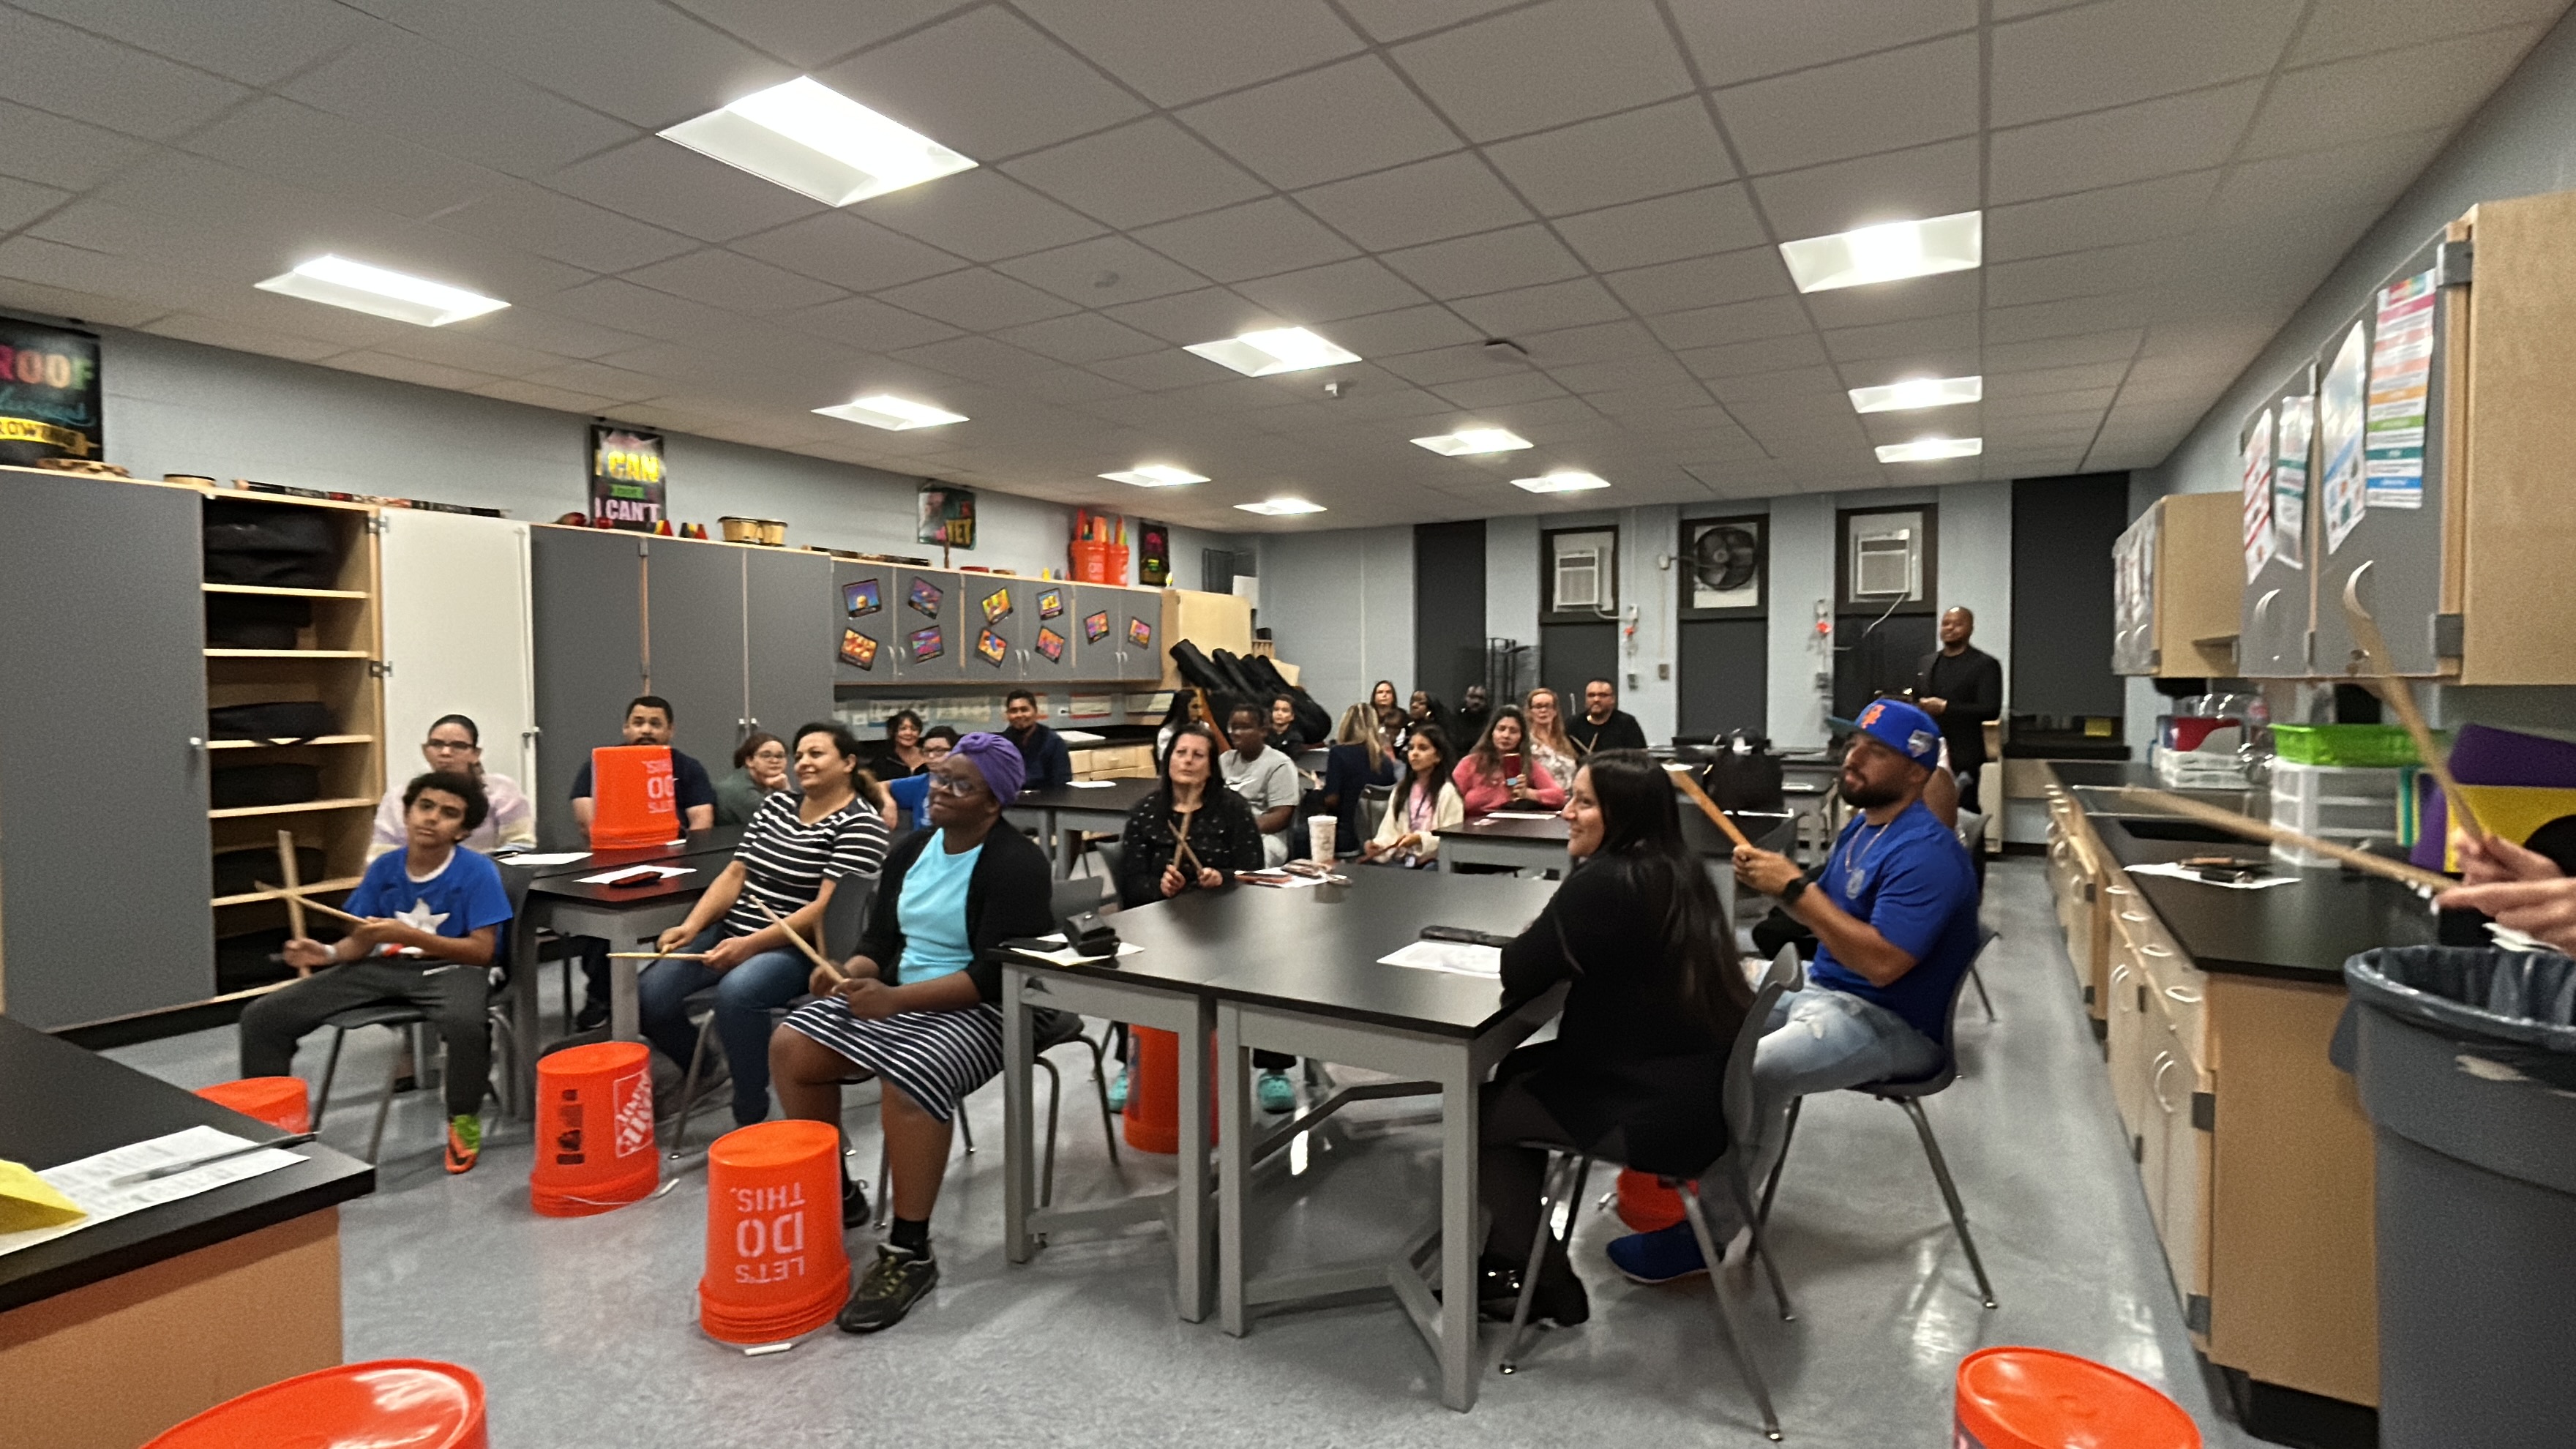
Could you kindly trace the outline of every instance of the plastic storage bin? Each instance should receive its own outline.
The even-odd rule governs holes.
[[[2411,766],[2421,763],[2408,731],[2401,725],[2353,724],[2312,725],[2276,724],[2271,727],[2278,760],[2304,765],[2366,768]]]
[[[2276,760],[2271,773],[2271,824],[2355,849],[2394,844],[2399,840],[2399,802],[2403,772],[2394,768],[2329,767]],[[2333,867],[2336,861],[2300,848],[2275,842],[2270,851],[2276,859],[2298,867]]]

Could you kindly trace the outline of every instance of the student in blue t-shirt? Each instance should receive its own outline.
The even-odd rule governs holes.
[[[343,905],[347,913],[366,919],[333,944],[299,937],[286,942],[284,957],[304,978],[251,1002],[239,1020],[240,1063],[244,1077],[288,1075],[298,1040],[341,1010],[387,1002],[408,1002],[427,1010],[446,1047],[447,1172],[461,1174],[474,1166],[481,1142],[480,1108],[489,1069],[488,969],[499,960],[500,929],[513,915],[499,871],[489,858],[458,843],[484,820],[489,806],[477,780],[455,773],[431,772],[412,779],[402,795],[407,848],[377,857]]]
[[[955,728],[938,724],[918,734],[918,749],[923,762],[919,772],[886,781],[884,788],[898,809],[898,833],[930,828],[928,791],[932,780],[932,767],[949,755],[959,736]]]
[[[1951,996],[1977,951],[1979,895],[1972,862],[1955,835],[1923,802],[1940,757],[1941,735],[1931,716],[1907,702],[1881,698],[1863,710],[1843,761],[1839,793],[1860,812],[1841,833],[1820,876],[1812,880],[1785,856],[1742,846],[1734,854],[1739,884],[1779,898],[1785,910],[1818,937],[1807,989],[1781,997],[1758,1046],[1753,1072],[1755,1117],[1762,1134],[1750,1180],[1762,1181],[1782,1150],[1786,1113],[1796,1097],[1875,1081],[1929,1076],[1942,1062]],[[1664,1282],[1706,1269],[1688,1223],[1659,1232],[1629,1235],[1608,1245],[1613,1263],[1636,1282]],[[1712,1236],[1723,1241],[1741,1229],[1731,1206],[1714,1194],[1707,1202]]]

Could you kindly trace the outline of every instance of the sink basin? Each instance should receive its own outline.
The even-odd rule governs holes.
[[[2157,841],[2202,844],[2248,844],[2244,837],[2201,823],[2184,819],[2127,817],[2118,819],[2118,825],[2134,838]]]

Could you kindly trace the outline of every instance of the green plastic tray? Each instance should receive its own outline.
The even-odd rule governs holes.
[[[2371,724],[2300,725],[2278,724],[2271,726],[2277,757],[2297,764],[2333,767],[2394,767],[2422,764],[2407,730],[2401,725]]]

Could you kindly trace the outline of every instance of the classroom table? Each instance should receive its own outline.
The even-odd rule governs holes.
[[[1133,808],[1160,785],[1158,777],[1143,777],[1077,783],[1024,792],[1005,812],[1016,827],[1039,829],[1044,840],[1052,841],[1057,879],[1071,877],[1080,857],[1083,831],[1119,834]]]
[[[324,1146],[305,1144],[301,1163],[107,1221],[0,1257],[0,1441],[58,1449],[124,1449],[215,1403],[275,1380],[342,1362],[338,1204],[373,1192],[374,1169]],[[8,1019],[0,1017],[0,1156],[40,1170],[201,1124],[260,1142],[281,1134],[179,1088]]]
[[[1568,823],[1551,811],[1539,819],[1490,815],[1471,817],[1457,825],[1435,831],[1443,871],[1455,872],[1466,866],[1497,866],[1531,870],[1563,869],[1567,864]]]

